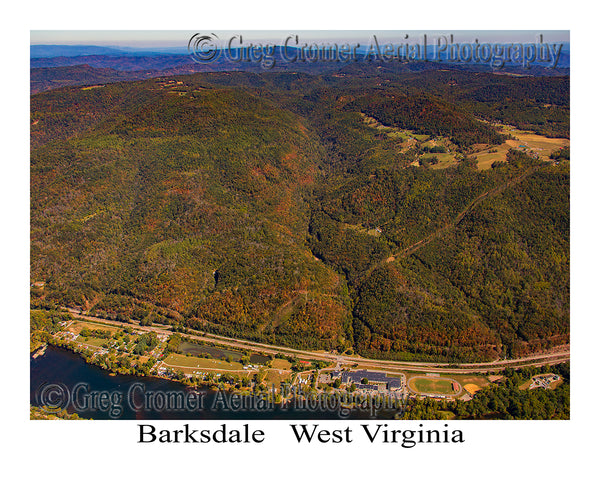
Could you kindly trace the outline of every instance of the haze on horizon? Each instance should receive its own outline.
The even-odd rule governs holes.
[[[290,35],[299,35],[302,41],[345,42],[369,42],[375,34],[378,40],[395,43],[419,43],[423,41],[423,35],[428,35],[428,41],[435,41],[436,37],[453,35],[455,42],[470,43],[476,39],[480,42],[495,42],[502,43],[519,42],[534,43],[538,42],[541,34],[545,42],[569,42],[570,32],[566,30],[451,30],[444,31],[418,30],[297,30],[261,30],[211,31],[205,33],[215,33],[219,39],[228,39],[235,35],[241,34],[249,41],[260,42],[281,43]],[[132,30],[128,31],[108,30],[31,30],[30,35],[30,45],[80,45],[128,48],[163,48],[186,47],[190,37],[199,32],[182,30],[177,31],[167,30]]]

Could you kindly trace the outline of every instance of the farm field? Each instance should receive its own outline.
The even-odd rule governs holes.
[[[530,154],[537,154],[540,159],[548,161],[551,153],[563,147],[570,146],[570,140],[566,138],[553,138],[545,137],[531,132],[520,130],[503,124],[501,133],[513,136],[516,140],[507,140],[501,145],[485,148],[473,155],[477,157],[478,169],[483,170],[491,168],[492,164],[497,161],[505,161],[507,152],[512,148],[524,151]]]

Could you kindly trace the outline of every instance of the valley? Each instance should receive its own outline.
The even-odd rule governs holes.
[[[484,374],[511,366],[540,366],[569,361],[569,198],[568,77],[514,77],[446,69],[408,72],[397,66],[345,66],[338,72],[206,72],[141,80],[131,77],[89,85],[55,88],[31,96],[31,310],[68,310],[76,316],[117,328],[133,324],[142,331],[169,336],[181,330],[213,346],[251,349],[254,354],[292,355],[303,361],[329,362],[340,368],[380,369],[391,374],[407,372]],[[167,366],[193,371],[207,360],[188,361],[182,352],[172,352]],[[215,370],[244,370],[220,358]],[[33,329],[32,339],[44,339],[43,330]]]

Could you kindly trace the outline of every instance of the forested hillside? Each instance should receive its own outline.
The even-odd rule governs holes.
[[[77,307],[116,320],[179,324],[212,332],[309,349],[326,348],[384,358],[476,360],[523,354],[569,341],[569,166],[564,158],[547,164],[512,149],[506,160],[485,171],[466,158],[474,144],[500,145],[507,137],[480,116],[498,122],[509,91],[520,97],[521,113],[546,132],[549,118],[538,104],[552,103],[563,117],[547,134],[560,134],[568,123],[568,85],[555,78],[524,80],[518,89],[513,78],[489,81],[489,88],[480,87],[481,74],[463,72],[461,93],[447,93],[447,79],[442,72],[413,73],[414,80],[392,72],[313,76],[300,73],[244,73],[222,72],[53,90],[31,96],[31,262],[32,302]],[[432,168],[431,150],[454,158],[443,168]],[[550,90],[538,99],[540,81]],[[418,89],[417,75],[427,89]]]

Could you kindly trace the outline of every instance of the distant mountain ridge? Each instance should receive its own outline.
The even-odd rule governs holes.
[[[146,48],[120,47],[89,45],[30,45],[30,59],[60,57],[71,57],[95,55],[126,56],[147,56],[171,54],[187,54],[187,47],[168,47]]]
[[[112,57],[110,68],[121,70],[126,70],[138,68],[149,68],[139,66],[150,61],[156,63],[156,57],[163,57],[159,62],[194,63],[187,46],[154,48],[113,47],[74,45],[31,45],[30,50],[31,67],[46,67],[63,66],[87,63],[93,66],[109,66],[97,64],[93,59],[80,57]],[[367,53],[372,50],[364,44],[356,50],[357,59],[350,62],[312,61],[289,61],[290,58],[301,58],[304,54],[300,48],[294,47],[284,47],[280,45],[273,45],[269,55],[273,57],[278,65],[287,64],[286,69],[298,69],[305,70],[305,64],[316,65],[327,63],[340,66],[349,63],[379,61],[375,57],[367,58]],[[234,70],[247,69],[248,64],[261,62],[239,62],[234,58],[241,58],[244,54],[243,49],[218,49],[213,62],[204,63],[204,65],[230,65]],[[427,61],[447,65],[456,65],[468,69],[481,67],[490,68],[489,64],[474,62],[455,62],[444,60],[436,62],[434,49],[430,46],[427,51]],[[570,68],[570,43],[563,43],[555,68],[563,70]],[[547,63],[534,62],[529,66],[538,70],[528,73],[533,75],[550,74],[550,72],[539,71],[540,67],[547,70]],[[519,65],[508,63],[507,67],[512,70],[518,69]],[[134,61],[131,57],[154,59],[144,61],[140,60]],[[114,57],[120,57],[121,61],[115,62]],[[531,69],[525,67],[525,74]],[[414,59],[413,63],[423,60]],[[97,60],[106,62],[106,58]],[[169,63],[168,67],[172,67],[174,63]]]
[[[130,55],[114,55],[90,55],[32,58],[30,62],[31,72],[31,94],[66,86],[82,85],[86,86],[174,75],[182,75],[205,72],[246,71],[258,73],[281,72],[302,72],[316,75],[326,73],[381,75],[393,74],[403,72],[416,72],[437,70],[468,71],[506,75],[533,76],[537,77],[554,76],[569,76],[569,68],[550,69],[536,64],[528,69],[512,66],[493,72],[488,65],[472,65],[431,62],[354,62],[348,63],[316,62],[278,63],[271,69],[265,69],[257,62],[234,62],[222,57],[213,62],[205,63],[194,62],[190,55],[172,54]]]
[[[123,55],[124,51],[116,48],[91,45],[30,45],[30,58],[72,57],[87,55]]]

